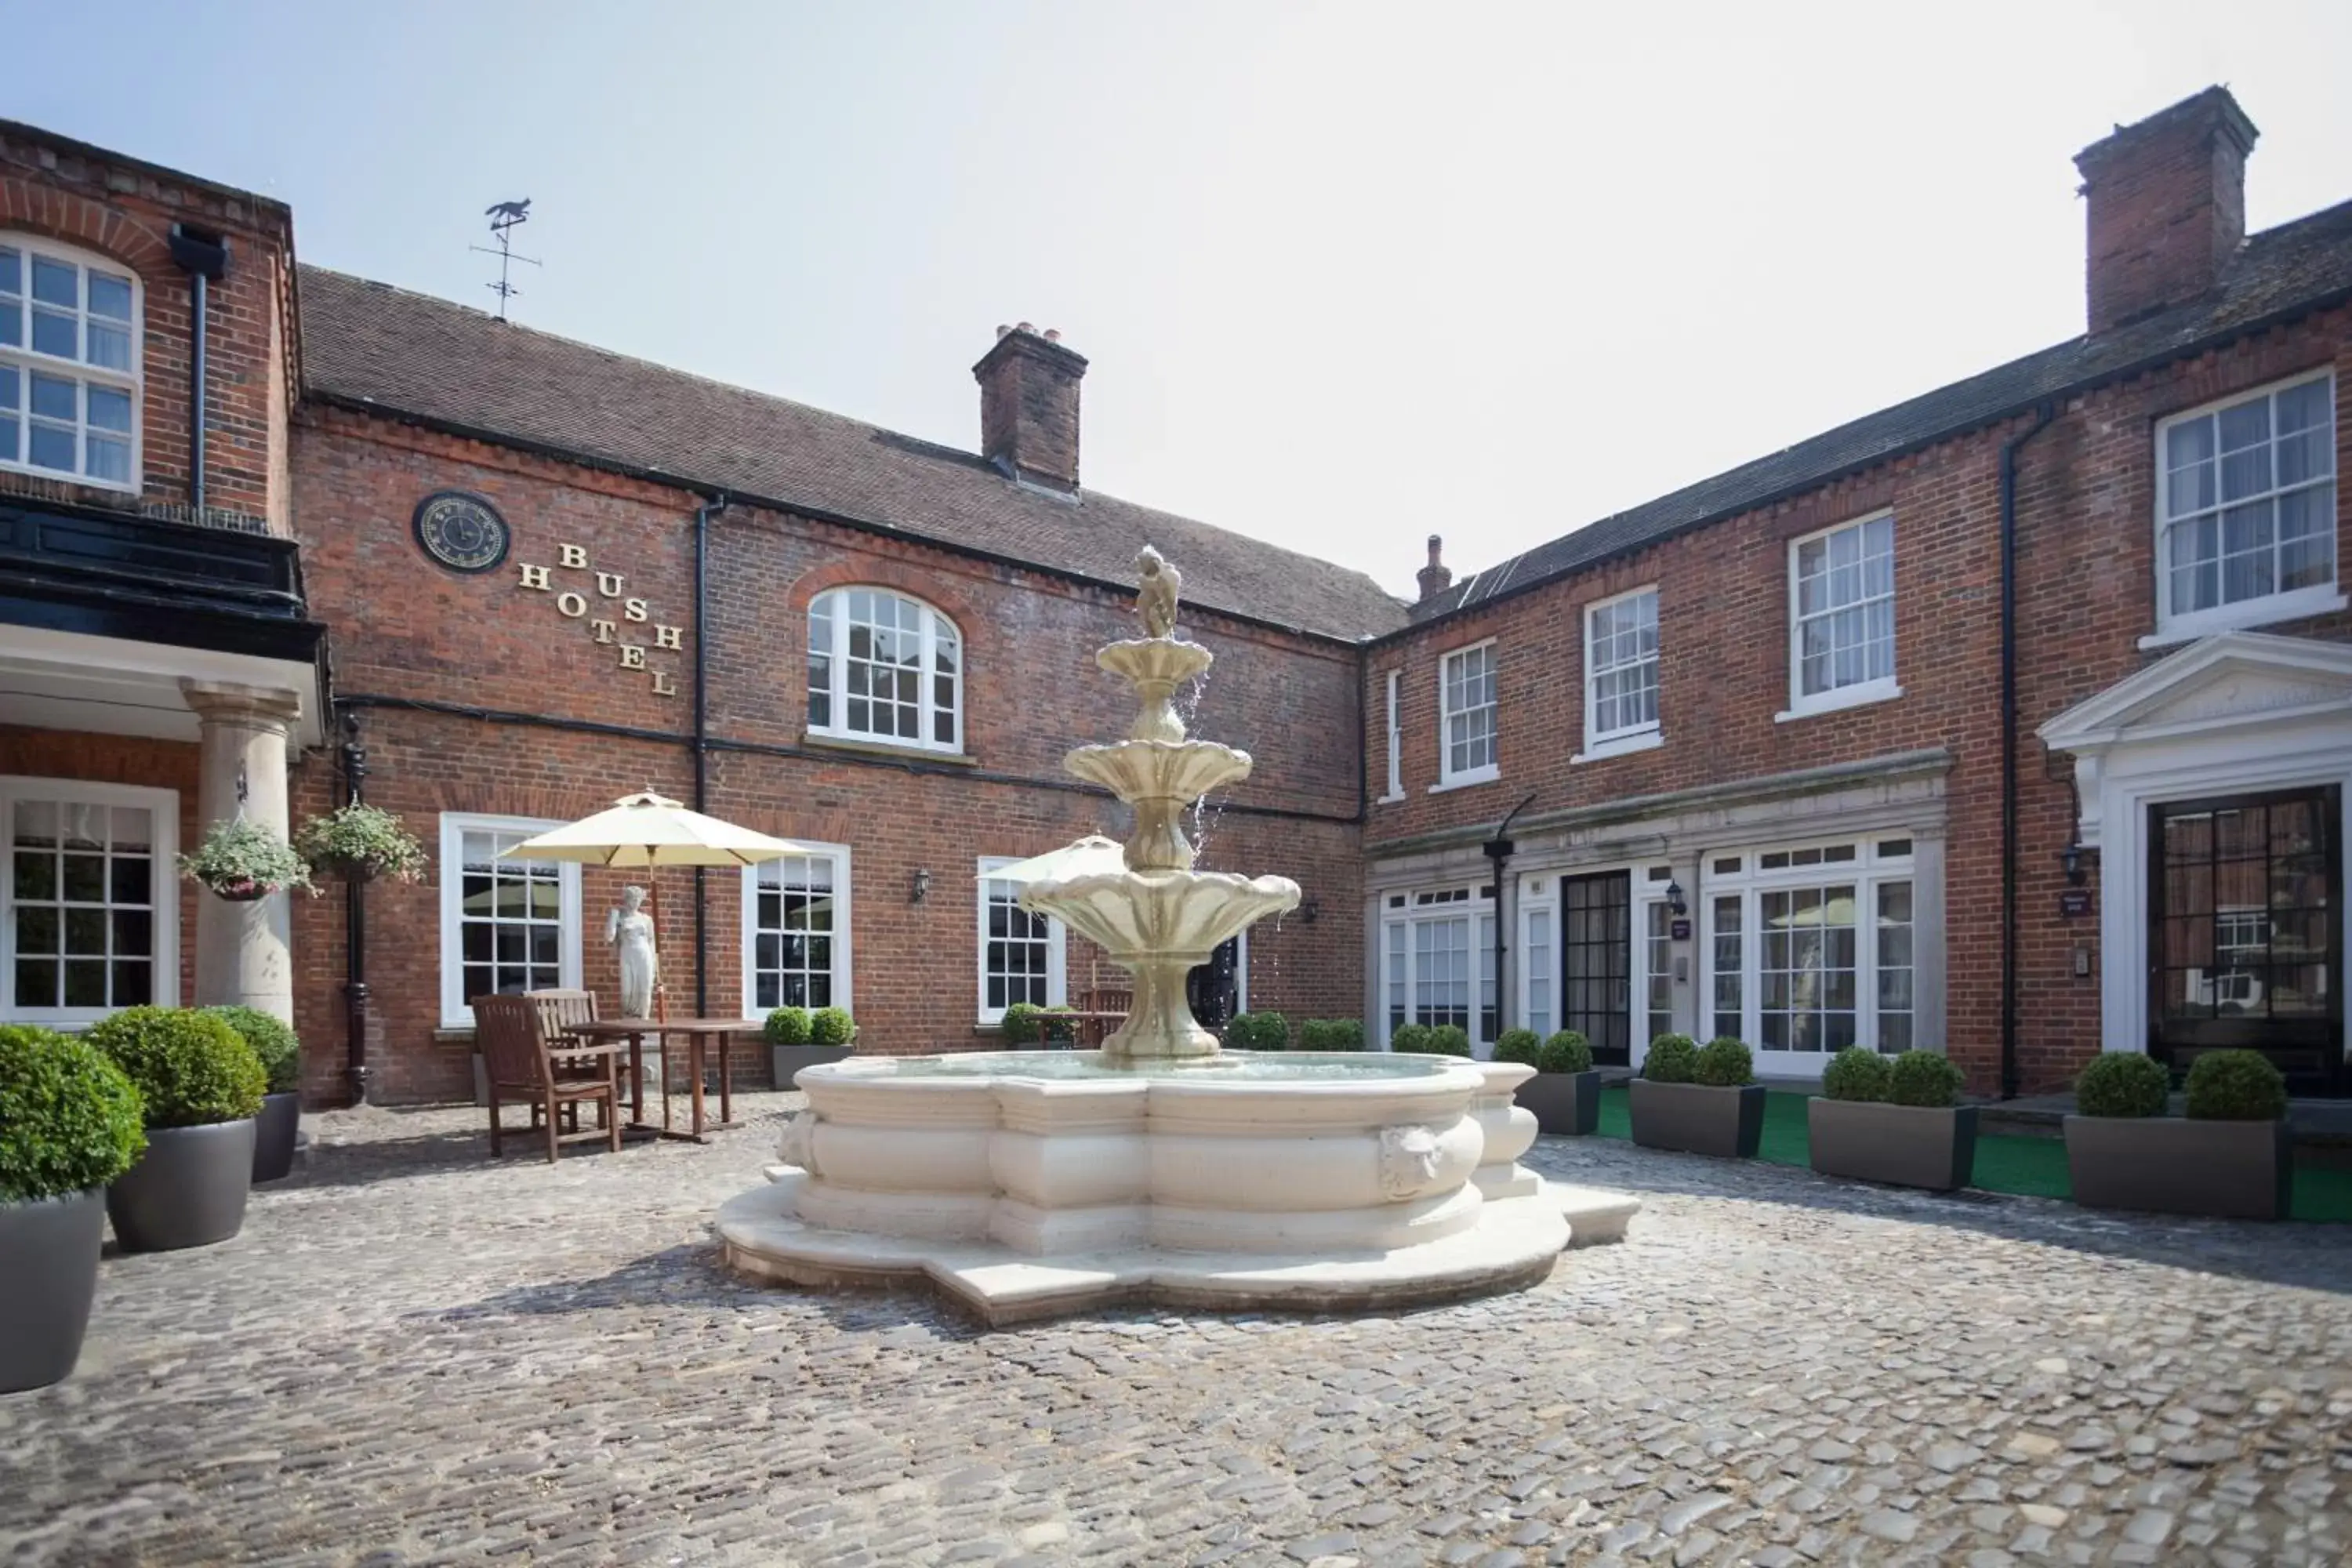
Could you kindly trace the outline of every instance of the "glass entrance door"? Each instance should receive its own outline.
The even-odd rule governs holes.
[[[2339,792],[2331,787],[2162,805],[2151,807],[2150,1055],[2180,1073],[2204,1050],[2243,1047],[2263,1051],[2284,1072],[2293,1093],[2347,1093],[2340,986],[2343,948]]]
[[[1622,871],[1561,879],[1562,953],[1562,1026],[1581,1032],[1590,1043],[1596,1066],[1631,1066],[1630,1030],[1632,952],[1631,872]]]

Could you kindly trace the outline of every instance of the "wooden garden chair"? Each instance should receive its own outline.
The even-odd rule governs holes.
[[[570,1108],[576,1131],[578,1102],[594,1100],[610,1148],[616,1152],[622,1148],[616,1047],[578,1047],[563,1052],[561,1037],[550,1037],[540,1003],[521,994],[481,996],[473,1000],[478,1044],[483,1056],[487,1078],[491,1148],[494,1159],[501,1153],[501,1093],[531,1105],[534,1130],[545,1120],[548,1162],[558,1160],[559,1108]],[[559,1068],[559,1054],[576,1058],[592,1051],[603,1059],[598,1076],[574,1076]]]

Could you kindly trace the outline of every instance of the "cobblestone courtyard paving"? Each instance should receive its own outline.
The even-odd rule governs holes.
[[[719,1142],[487,1163],[478,1111],[326,1116],[306,1173],[257,1194],[243,1237],[204,1252],[109,1259],[82,1370],[59,1388],[0,1400],[0,1563],[1111,1563],[1343,1564],[1956,1563],[2344,1563],[2352,1549],[2352,1239],[2343,1229],[2110,1218],[2033,1199],[1924,1198],[1591,1141],[1542,1140],[1530,1161],[1551,1174],[1641,1191],[1649,1205],[1623,1245],[1572,1253],[1536,1292],[1372,1321],[1216,1320],[1139,1311],[984,1335],[922,1296],[816,1298],[745,1286],[715,1268],[706,1224],[718,1201],[756,1180],[792,1096],[764,1095]]]

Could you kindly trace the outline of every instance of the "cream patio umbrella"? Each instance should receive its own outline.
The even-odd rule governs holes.
[[[1089,835],[1056,849],[1016,862],[977,873],[976,881],[1005,881],[1022,885],[1035,881],[1072,879],[1078,877],[1116,872],[1124,868],[1124,850],[1120,843],[1100,835]]]
[[[611,808],[524,841],[503,852],[500,858],[570,861],[619,868],[753,865],[795,854],[814,853],[808,846],[758,832],[688,809],[680,802],[647,791],[618,799]],[[646,879],[657,962],[660,929],[657,878]],[[666,985],[656,985],[656,1017],[667,1019]]]

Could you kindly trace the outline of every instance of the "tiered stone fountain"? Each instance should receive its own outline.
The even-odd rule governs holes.
[[[828,1287],[925,1277],[995,1324],[1126,1300],[1229,1308],[1362,1310],[1522,1287],[1545,1277],[1571,1236],[1562,1194],[1515,1163],[1535,1137],[1534,1119],[1511,1100],[1529,1068],[1411,1054],[1228,1053],[1190,1014],[1184,980],[1223,941],[1300,899],[1290,879],[1198,871],[1180,818],[1203,795],[1249,775],[1248,753],[1187,737],[1171,696],[1213,662],[1209,649],[1175,637],[1177,574],[1148,548],[1139,561],[1146,637],[1106,646],[1097,662],[1132,685],[1140,708],[1127,740],[1069,752],[1068,771],[1105,786],[1136,813],[1121,862],[1026,882],[1019,900],[1090,938],[1135,978],[1131,1016],[1100,1049],[855,1058],[799,1073],[810,1106],[788,1125],[770,1183],[722,1205],[717,1226],[728,1262],[743,1272],[798,1284]],[[1632,1201],[1587,1194],[1578,1212],[1598,1240],[1621,1235]]]

